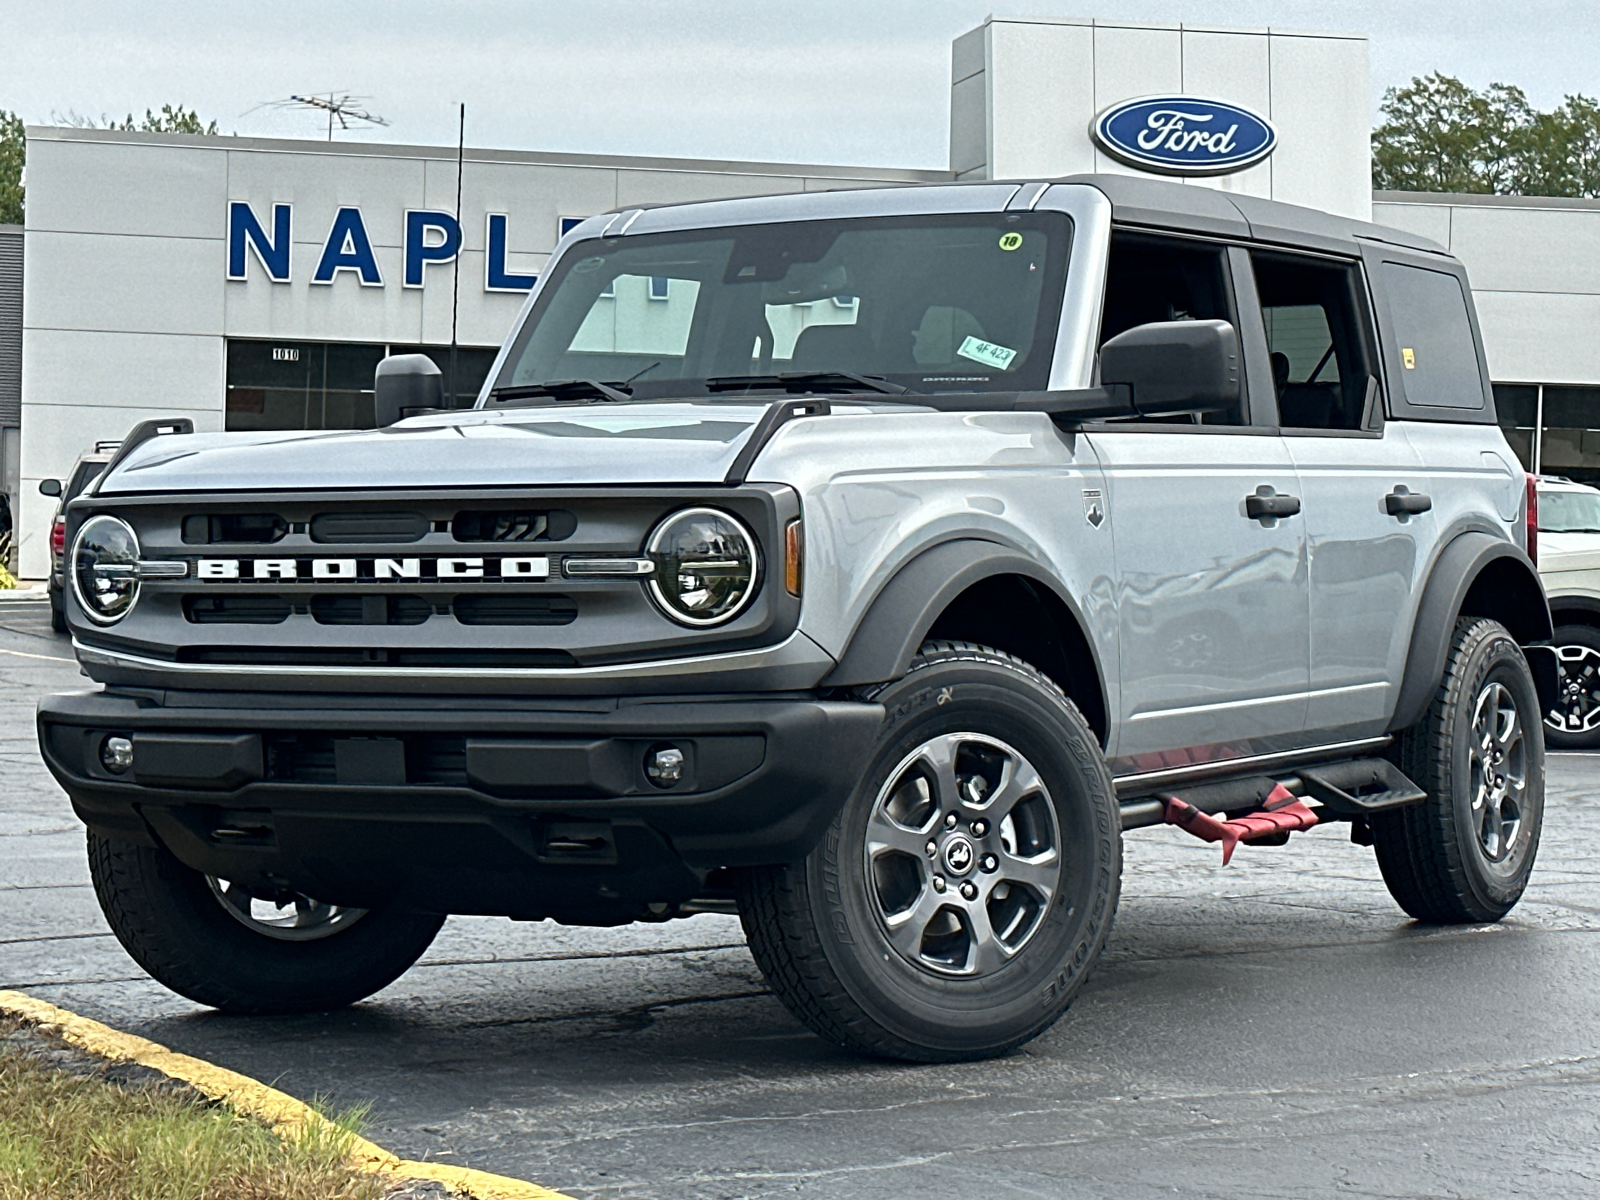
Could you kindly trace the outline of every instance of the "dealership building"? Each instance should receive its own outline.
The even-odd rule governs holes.
[[[1368,45],[1361,35],[995,16],[953,42],[948,170],[904,170],[466,149],[459,171],[456,149],[29,127],[26,229],[0,228],[0,456],[16,519],[20,575],[39,579],[47,570],[51,500],[38,493],[39,480],[63,477],[81,451],[152,416],[188,416],[199,430],[336,429],[371,425],[373,368],[385,354],[422,350],[438,359],[458,403],[468,404],[560,236],[580,219],[612,209],[769,193],[1143,170],[1091,134],[1097,116],[1135,97],[1203,98],[1260,115],[1276,136],[1257,160],[1229,173],[1185,178],[1190,184],[1296,203],[1401,227],[1436,240],[1464,260],[1475,290],[1502,425],[1527,466],[1600,482],[1600,201],[1371,192]],[[670,281],[649,279],[609,297],[618,327],[673,321]],[[805,321],[848,320],[849,297],[832,297]]]

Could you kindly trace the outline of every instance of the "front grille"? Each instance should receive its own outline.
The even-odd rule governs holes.
[[[427,599],[412,595],[348,594],[344,595],[318,595],[311,598],[308,605],[311,617],[320,625],[419,625],[433,615],[434,607]]]
[[[387,544],[410,543],[421,540],[431,530],[431,523],[423,513],[398,511],[370,513],[323,513],[315,515],[309,523],[309,534],[313,542],[327,544]]]
[[[440,649],[329,647],[196,646],[178,648],[174,659],[180,663],[277,666],[400,666],[446,668],[568,668],[578,665],[569,652],[546,649],[468,650]]]
[[[181,537],[184,544],[270,544],[281,540],[289,531],[290,523],[275,513],[236,513],[232,514],[192,514],[184,516],[181,523]]]
[[[562,595],[536,594],[522,595],[487,594],[455,597],[451,607],[456,620],[465,625],[567,625],[577,617],[577,604],[569,597]]]
[[[457,512],[451,522],[451,533],[455,540],[461,542],[497,542],[560,541],[570,538],[578,526],[573,513],[564,510],[534,511],[505,509],[501,510],[469,510]]]
[[[292,610],[292,603],[286,598],[270,595],[244,595],[210,596],[190,595],[183,598],[183,611],[187,620],[196,624],[278,624],[288,619]]]
[[[186,595],[181,603],[185,617],[191,624],[281,625],[294,613],[308,614],[319,626],[416,626],[428,621],[436,612],[467,626],[565,626],[577,619],[579,609],[576,600],[566,595],[545,593],[460,595],[435,601],[420,595],[361,592],[296,597],[252,594],[218,595]]]

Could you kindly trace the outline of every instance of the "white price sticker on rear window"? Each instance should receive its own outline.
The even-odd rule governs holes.
[[[1018,354],[1016,350],[970,336],[967,336],[957,351],[959,356],[1002,370],[1006,370]]]

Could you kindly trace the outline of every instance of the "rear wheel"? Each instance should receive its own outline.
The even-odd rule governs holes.
[[[1419,920],[1437,923],[1494,922],[1508,913],[1520,899],[1533,867],[1541,834],[1544,794],[1543,726],[1534,682],[1522,650],[1503,626],[1488,619],[1463,617],[1457,622],[1444,677],[1424,719],[1400,735],[1396,748],[1400,768],[1429,794],[1424,802],[1370,819],[1378,863],[1390,892],[1407,913]]]
[[[962,642],[925,645],[908,675],[877,694],[888,714],[869,768],[817,849],[799,865],[750,871],[742,877],[740,912],[754,955],[778,997],[815,1032],[848,1049],[880,1056],[926,1061],[969,1059],[1004,1053],[1036,1036],[1057,1020],[1083,983],[1109,933],[1117,901],[1121,860],[1119,812],[1099,744],[1078,711],[1053,683],[1019,659]]]
[[[445,918],[392,905],[368,910],[334,906],[292,893],[257,894],[236,883],[205,876],[183,865],[166,850],[105,838],[91,830],[88,836],[89,864],[97,896],[114,934],[137,963],[161,984],[196,1002],[234,1013],[279,1013],[330,1010],[356,1002],[392,983],[427,949]]]
[[[1545,713],[1545,738],[1550,747],[1560,749],[1600,749],[1600,629],[1585,625],[1564,625],[1556,628],[1553,641],[1558,654],[1558,705]]]

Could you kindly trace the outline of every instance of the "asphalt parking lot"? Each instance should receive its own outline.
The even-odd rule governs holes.
[[[1215,849],[1163,828],[1129,835],[1122,907],[1108,952],[1084,994],[1057,1028],[1011,1059],[967,1066],[905,1067],[845,1058],[810,1035],[767,993],[732,917],[704,916],[663,926],[591,931],[478,918],[453,918],[418,967],[371,1001],[339,1014],[288,1019],[234,1019],[196,1008],[143,977],[107,931],[87,880],[80,825],[37,757],[32,716],[38,695],[87,685],[39,603],[4,602],[0,616],[0,982],[307,1097],[373,1104],[372,1138],[404,1157],[437,1159],[534,1180],[578,1197],[712,1198],[780,1195],[821,1198],[1370,1196],[1375,1197],[1594,1197],[1600,1190],[1600,755],[1552,756],[1544,843],[1530,893],[1509,919],[1494,927],[1435,930],[1411,924],[1387,897],[1370,852],[1347,843],[1341,826],[1299,835],[1292,849],[1244,849],[1225,870]]]

